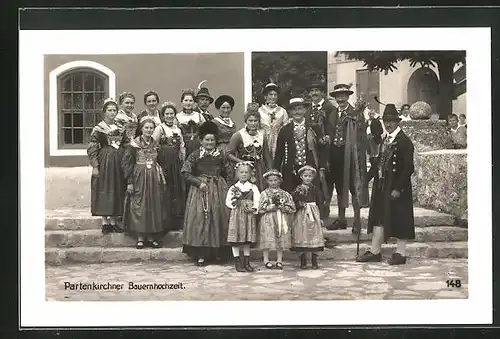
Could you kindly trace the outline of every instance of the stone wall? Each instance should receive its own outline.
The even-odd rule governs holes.
[[[439,150],[435,151],[423,152],[419,154],[419,162],[416,168],[416,173],[418,184],[416,191],[419,206],[444,212],[455,216],[461,224],[467,223],[468,204],[467,195],[467,150]]]
[[[429,120],[412,120],[408,121],[402,121],[400,125],[402,129],[408,136],[413,143],[415,148],[414,157],[415,172],[412,176],[412,184],[414,203],[418,204],[417,193],[419,183],[419,179],[417,175],[417,170],[420,165],[419,153],[424,152],[451,148],[452,144],[446,126],[446,121],[444,120],[433,121]]]

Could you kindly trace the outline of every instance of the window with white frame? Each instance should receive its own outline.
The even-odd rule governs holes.
[[[90,69],[76,69],[63,74],[59,79],[59,129],[60,133],[59,138],[59,146],[64,148],[71,147],[86,147],[90,140],[90,135],[93,128],[101,119],[101,108],[104,101],[108,96],[108,79],[106,75],[100,72]]]
[[[109,97],[115,98],[116,75],[110,69],[96,62],[82,60],[73,61],[58,67],[50,73],[49,78],[50,85],[49,104],[50,156],[85,155],[87,146],[89,142],[92,129],[101,119],[102,105],[104,100]]]

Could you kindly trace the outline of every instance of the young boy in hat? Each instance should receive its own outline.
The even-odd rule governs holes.
[[[366,124],[363,111],[357,110],[348,102],[349,96],[353,94],[348,85],[338,83],[330,94],[336,100],[338,107],[325,119],[325,130],[331,141],[328,156],[330,166],[327,180],[328,184],[328,196],[330,201],[333,194],[334,186],[337,192],[338,202],[338,219],[331,224],[326,226],[328,230],[347,229],[345,211],[349,203],[349,190],[352,196],[352,202],[354,213],[353,233],[360,232],[361,227],[360,208],[368,205],[368,183],[366,179],[367,172],[366,163]]]
[[[202,114],[206,121],[210,121],[214,118],[210,113],[208,110],[209,106],[214,102],[214,98],[212,97],[211,96],[207,87],[199,87],[206,81],[202,81],[199,85],[198,87],[198,91],[194,99],[197,105],[196,111],[197,111]]]
[[[373,233],[371,249],[356,259],[360,262],[378,262],[382,261],[381,244],[392,237],[397,239],[397,250],[387,262],[391,265],[406,264],[406,240],[415,239],[415,233],[413,203],[411,176],[414,171],[414,165],[413,161],[414,147],[412,142],[399,126],[401,120],[394,104],[387,104],[382,117],[388,134],[380,146],[378,165],[380,179],[373,189],[368,224],[368,233]]]

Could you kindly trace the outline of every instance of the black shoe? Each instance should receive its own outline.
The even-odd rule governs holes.
[[[106,225],[102,225],[102,229],[101,229],[103,234],[108,234],[113,232],[113,226],[109,224],[104,224]]]
[[[318,260],[318,255],[314,253],[313,252],[311,260],[312,264],[312,268],[314,269],[318,269],[319,268],[317,260]]]
[[[302,269],[306,269],[307,267],[307,259],[305,253],[302,253],[300,256],[300,268]]]
[[[155,248],[161,248],[162,246],[162,244],[156,240],[152,240],[154,241],[149,241],[148,244],[150,247]]]
[[[196,262],[196,264],[198,267],[202,267],[206,265],[206,263],[204,259],[205,258],[198,258]]]
[[[344,220],[342,221],[338,219],[331,224],[326,226],[326,229],[329,230],[340,230],[347,229],[347,221]]]
[[[376,255],[369,251],[367,251],[361,256],[356,259],[356,262],[380,262],[382,261],[382,257],[381,253],[380,253]]]
[[[244,256],[244,269],[248,272],[254,272],[255,270],[250,264],[250,257],[248,256]]]
[[[237,272],[246,272],[245,267],[244,269],[243,264],[241,259],[239,256],[234,258],[235,268]]]
[[[124,233],[124,231],[121,227],[116,224],[117,225],[111,225],[112,231],[116,233]]]
[[[275,267],[273,263],[269,262],[268,261],[265,265],[266,268],[269,269],[274,269]]]
[[[398,253],[393,253],[391,257],[388,261],[388,264],[391,265],[399,265],[406,264],[406,257]]]

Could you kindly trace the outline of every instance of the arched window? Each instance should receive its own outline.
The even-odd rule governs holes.
[[[61,75],[59,81],[59,115],[60,126],[59,147],[66,147],[87,145],[90,140],[90,135],[93,127],[100,121],[101,115],[101,108],[104,101],[108,96],[108,80],[106,75],[100,72],[90,69],[76,69]]]
[[[81,60],[67,63],[51,71],[49,77],[50,86],[49,101],[49,120],[50,156],[86,155],[86,150],[92,129],[101,119],[102,105],[104,100],[109,97],[115,98],[116,75],[110,69],[96,62]]]

